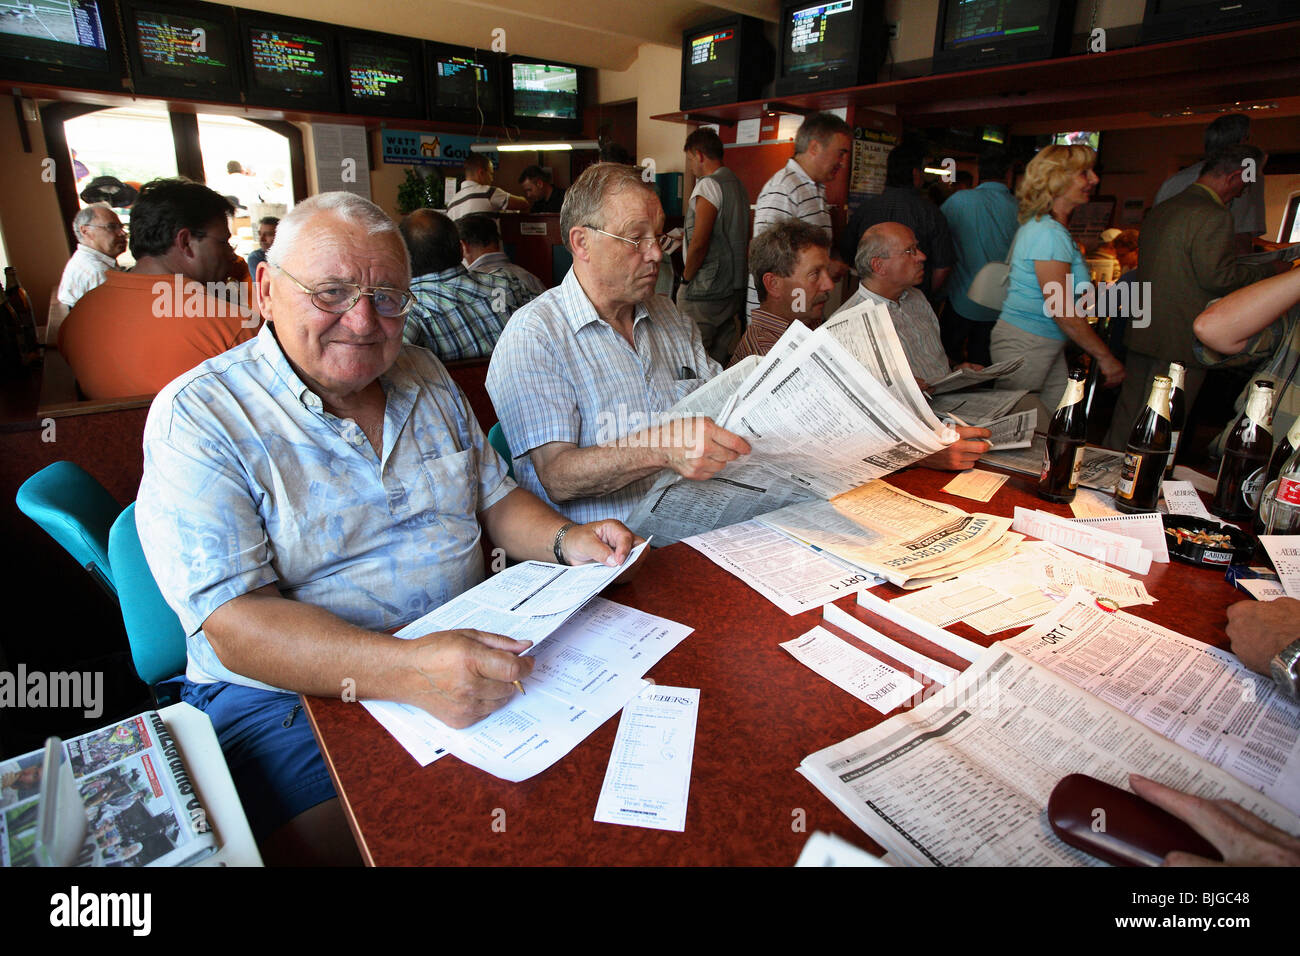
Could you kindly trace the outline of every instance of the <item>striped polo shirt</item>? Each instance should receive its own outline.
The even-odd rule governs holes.
[[[828,239],[832,238],[832,222],[825,200],[825,187],[814,182],[799,164],[792,158],[763,187],[756,201],[752,236],[756,237],[770,227],[788,219],[798,219],[824,229]],[[748,278],[747,304],[746,308],[747,316],[760,305],[752,275]]]

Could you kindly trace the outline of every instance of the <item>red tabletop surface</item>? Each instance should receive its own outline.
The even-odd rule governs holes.
[[[306,698],[307,709],[366,861],[378,865],[618,865],[792,865],[812,830],[830,831],[877,853],[882,851],[795,770],[805,756],[877,724],[886,717],[809,670],[778,646],[821,623],[820,609],[791,617],[687,545],[677,544],[650,553],[633,582],[606,590],[606,598],[692,626],[695,631],[647,673],[657,684],[699,688],[701,693],[685,831],[680,833],[594,822],[593,817],[618,725],[617,714],[548,770],[522,783],[504,782],[449,755],[423,768],[360,706],[335,699]],[[1225,608],[1245,596],[1225,581],[1223,572],[1176,563],[1154,564],[1143,580],[1158,603],[1126,610],[1205,642],[1224,647]],[[1016,504],[1070,516],[1068,506],[1050,505],[1032,494],[1036,479],[1014,474],[987,505],[940,492],[953,474],[915,468],[887,479],[911,493],[974,511],[1010,516]],[[883,633],[960,669],[965,662],[863,609],[850,596],[836,602]],[[960,623],[950,630],[986,646],[994,640]],[[889,599],[903,592],[883,584],[874,592]]]

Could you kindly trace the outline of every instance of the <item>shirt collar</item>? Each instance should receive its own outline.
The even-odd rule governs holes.
[[[608,325],[595,308],[577,278],[575,269],[570,268],[561,284],[563,316],[568,323],[571,330],[575,335],[584,327],[594,322]],[[642,319],[649,318],[650,314],[645,303],[641,302],[634,305],[634,329]]]
[[[1199,181],[1198,181],[1191,185],[1199,187],[1207,194],[1212,197],[1216,204],[1223,206],[1225,205],[1219,195],[1212,189]]]
[[[998,190],[1009,193],[1010,191],[1004,182],[996,180],[980,183],[975,189],[987,189],[996,191]]]
[[[87,245],[79,243],[78,247],[78,251],[91,258],[95,261],[99,262],[111,268],[119,268],[116,258],[110,257]]]
[[[820,189],[820,184],[815,183],[803,167],[793,158],[787,160],[786,169],[792,172],[802,181],[813,185]]]
[[[467,275],[467,270],[464,265],[459,262],[444,270],[429,273],[416,277],[412,282],[413,287],[417,284],[423,284],[449,281],[459,275]]]
[[[469,264],[468,268],[473,271],[484,265],[500,263],[509,263],[509,258],[503,251],[485,253]]]
[[[910,287],[902,290],[897,300],[892,300],[880,294],[873,291],[863,284],[859,282],[859,291],[865,296],[876,302],[888,305],[901,305],[906,297],[913,291]]]

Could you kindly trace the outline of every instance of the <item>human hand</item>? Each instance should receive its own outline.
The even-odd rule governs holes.
[[[1270,659],[1286,646],[1300,637],[1300,600],[1284,597],[1269,601],[1244,600],[1228,606],[1226,631],[1232,651],[1245,666],[1261,674],[1270,675]]]
[[[650,438],[663,450],[664,466],[691,480],[704,480],[719,472],[729,462],[752,451],[749,444],[742,438],[722,428],[705,416],[670,421],[650,430]]]
[[[1252,866],[1300,866],[1300,840],[1269,824],[1230,800],[1208,800],[1178,791],[1136,774],[1129,774],[1129,784],[1136,794],[1181,819],[1212,844],[1223,856],[1223,864],[1183,851],[1172,851],[1165,859],[1164,866],[1202,866],[1225,865]]]
[[[971,426],[955,426],[959,439],[940,451],[920,460],[916,464],[940,470],[963,471],[973,467],[981,456],[991,448],[991,442],[985,440],[991,437],[991,433],[988,429]]]
[[[566,561],[571,565],[590,563],[601,563],[611,567],[617,567],[623,564],[632,548],[642,543],[644,539],[636,535],[621,522],[613,519],[607,519],[570,528],[562,540],[561,549]]]
[[[914,379],[919,389],[923,392],[928,392],[931,390],[932,386],[922,379],[918,377],[914,376]]]
[[[1106,355],[1097,360],[1099,372],[1103,379],[1102,383],[1104,387],[1110,388],[1118,386],[1124,381],[1126,374],[1125,366],[1111,354]]]
[[[435,632],[402,644],[409,668],[410,690],[402,695],[404,701],[420,707],[453,728],[466,728],[503,706],[515,691],[514,683],[531,674],[534,664],[533,658],[517,656],[532,644],[470,628]]]

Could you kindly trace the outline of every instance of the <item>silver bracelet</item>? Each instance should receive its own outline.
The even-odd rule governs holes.
[[[568,564],[563,555],[562,548],[562,543],[568,531],[577,525],[571,521],[562,525],[557,531],[553,540],[553,553],[557,563],[564,565]]]

